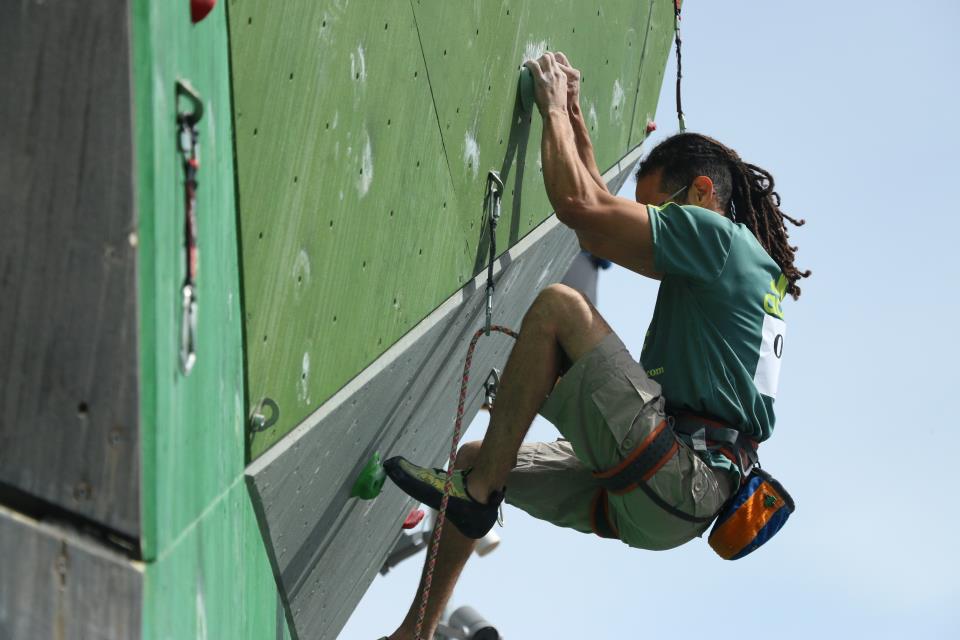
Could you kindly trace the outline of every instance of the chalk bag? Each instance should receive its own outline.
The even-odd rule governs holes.
[[[728,560],[740,559],[749,554],[770,540],[783,526],[795,508],[793,500],[781,484],[762,469],[755,467],[736,493],[723,508],[710,533],[708,542],[717,554]]]

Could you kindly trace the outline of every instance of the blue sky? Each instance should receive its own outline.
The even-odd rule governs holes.
[[[773,171],[785,211],[809,222],[792,233],[799,267],[813,269],[800,301],[785,304],[789,328],[778,398],[776,432],[762,450],[764,466],[785,483],[798,503],[789,525],[765,548],[740,562],[722,562],[701,539],[667,553],[638,551],[621,544],[552,527],[508,507],[500,548],[468,565],[451,604],[475,606],[511,640],[533,638],[710,637],[715,640],[771,635],[780,638],[960,638],[960,553],[957,549],[959,472],[954,469],[957,421],[951,403],[959,394],[957,326],[960,224],[957,220],[960,92],[958,85],[960,2],[696,2],[684,7],[684,102],[688,129],[708,133],[735,148],[744,159]],[[599,309],[637,357],[655,300],[657,284],[615,267],[600,276]],[[372,639],[392,630],[410,602],[420,568],[420,557],[377,579],[341,636],[349,640]],[[650,145],[675,130],[672,55],[657,114],[659,130]],[[555,439],[554,427],[538,419],[529,439]],[[480,437],[485,421],[482,415],[468,437]]]

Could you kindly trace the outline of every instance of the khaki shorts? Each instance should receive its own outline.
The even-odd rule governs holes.
[[[710,522],[692,522],[668,512],[639,488],[620,495],[606,495],[592,472],[613,468],[666,419],[660,385],[649,378],[616,335],[611,333],[595,348],[573,364],[554,389],[539,413],[556,426],[564,438],[552,443],[525,443],[520,449],[517,466],[510,472],[505,501],[540,519],[583,532],[596,532],[596,501],[608,499],[607,516],[622,541],[633,547],[655,550],[674,548],[703,533]],[[716,513],[730,494],[730,485],[723,471],[712,469],[679,439],[679,449],[647,482],[648,488],[672,508],[695,518],[707,518]]]

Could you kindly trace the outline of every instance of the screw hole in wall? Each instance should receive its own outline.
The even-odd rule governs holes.
[[[89,407],[86,401],[80,401],[77,406],[77,413],[80,418],[86,418],[88,414]]]

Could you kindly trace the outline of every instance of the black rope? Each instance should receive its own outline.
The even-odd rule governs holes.
[[[492,299],[495,288],[493,275],[494,271],[494,263],[496,256],[496,236],[497,220],[496,215],[488,215],[490,240],[489,244],[490,250],[489,255],[487,279],[487,297],[488,301],[486,329],[486,335],[489,335],[491,318],[490,313],[492,309]],[[497,198],[496,194],[491,194],[491,198]],[[494,208],[497,203],[493,203]]]
[[[676,107],[679,124],[679,128],[681,132],[685,132],[685,124],[682,106],[681,90],[682,68],[682,52],[681,54],[682,42],[680,29],[681,13],[681,0],[673,0],[674,4],[674,14],[675,20],[674,24],[675,30],[676,55],[677,63],[676,96]]]

